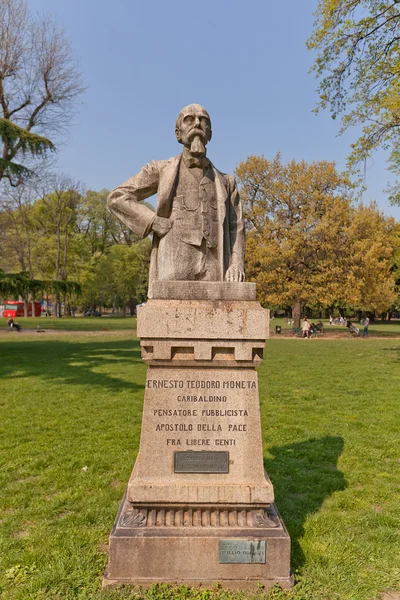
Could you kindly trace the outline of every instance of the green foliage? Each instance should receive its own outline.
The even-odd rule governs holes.
[[[84,293],[83,302],[89,305],[121,306],[125,307],[131,300],[134,305],[146,301],[150,259],[151,243],[149,239],[138,242],[131,247],[123,245],[115,245],[111,247],[108,253],[101,255],[95,255],[92,259],[88,269],[83,273],[82,278]]]
[[[107,207],[108,190],[97,192],[90,190],[84,195],[80,193],[78,185],[67,177],[52,178],[44,193],[38,199],[29,187],[20,187],[5,205],[5,210],[0,213],[0,227],[4,227],[3,240],[0,249],[0,266],[5,271],[30,273],[30,281],[36,278],[44,284],[23,288],[30,293],[37,291],[56,296],[59,304],[65,297],[67,307],[80,301],[83,306],[98,306],[121,307],[124,312],[128,303],[133,311],[134,305],[146,299],[151,245],[150,240],[140,240],[113,217]],[[78,285],[70,285],[71,280]]]
[[[69,294],[73,293],[78,294],[82,291],[79,283],[73,281],[47,280],[41,280],[31,279],[26,273],[6,274],[0,268],[0,297],[17,298],[21,296],[24,298],[31,294],[37,296],[38,292],[51,294],[56,293]]]
[[[400,311],[400,244],[396,251],[392,267],[392,271],[395,278],[396,284],[395,290],[396,288],[397,297],[394,303],[393,309]],[[397,228],[397,236],[400,241],[400,226],[398,223]]]
[[[0,138],[3,144],[8,148],[10,153],[21,153],[24,155],[28,154],[34,156],[44,156],[49,151],[55,151],[55,147],[53,143],[46,138],[22,128],[9,120],[0,117]],[[18,176],[19,182],[33,174],[32,171],[24,166],[0,157],[0,180],[4,177]]]
[[[382,147],[390,150],[389,167],[396,174],[400,174],[400,81],[399,77],[400,57],[400,13],[398,0],[319,0],[315,17],[314,30],[308,41],[308,47],[318,52],[314,66],[315,75],[320,78],[319,91],[320,99],[319,108],[330,110],[333,118],[343,114],[341,132],[352,126],[362,126],[362,134],[353,145],[348,164],[352,170],[361,162],[365,162],[374,150]],[[391,191],[391,201],[399,203],[400,199],[398,184]]]
[[[14,146],[18,144],[19,148],[22,153],[28,153],[37,156],[41,156],[49,150],[54,151],[55,147],[51,141],[44,137],[26,130],[6,119],[0,117],[0,137],[2,141],[10,145]]]
[[[386,217],[374,206],[353,205],[351,197],[352,187],[347,177],[337,172],[334,162],[322,161],[311,163],[293,160],[284,165],[279,154],[271,161],[264,157],[251,156],[236,168],[248,227],[247,244],[247,277],[257,282],[260,300],[270,306],[293,306],[299,319],[301,305],[329,307],[336,302],[358,309],[383,311],[391,306],[396,296],[392,267],[395,253],[399,246],[394,220]]]

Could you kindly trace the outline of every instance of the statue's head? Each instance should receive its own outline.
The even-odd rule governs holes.
[[[212,135],[211,121],[208,113],[200,104],[191,104],[182,109],[179,114],[176,122],[176,126],[175,130],[177,141],[190,149],[193,154],[200,154],[205,153],[205,147],[211,139]]]

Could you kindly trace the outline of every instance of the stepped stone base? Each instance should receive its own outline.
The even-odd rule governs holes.
[[[265,509],[209,507],[174,507],[169,506],[149,507],[136,507],[124,497],[111,534],[108,568],[103,580],[103,586],[127,583],[138,585],[147,585],[163,582],[210,586],[217,581],[225,588],[255,587],[259,584],[270,587],[278,583],[284,588],[294,584],[290,572],[290,541],[289,536],[274,504]],[[244,564],[242,546],[249,562]]]
[[[183,583],[191,585],[210,585],[218,580],[226,588],[269,587],[277,583],[284,587],[292,585],[290,570],[290,538],[275,507],[273,486],[264,470],[257,368],[261,364],[269,326],[269,313],[255,300],[255,284],[207,282],[160,282],[154,285],[153,296],[138,312],[137,329],[144,361],[148,366],[145,391],[140,448],[110,539],[109,561],[103,584],[128,583],[138,585],[150,585],[157,582]]]

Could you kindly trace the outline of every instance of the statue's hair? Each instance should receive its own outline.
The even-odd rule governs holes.
[[[205,108],[202,105],[198,104],[191,104],[186,106],[180,111],[176,121],[176,125],[175,129],[177,136],[180,129],[181,123],[183,117],[183,113],[188,109],[193,108],[191,107],[199,108],[203,111],[208,118],[211,125],[211,120],[209,114]]]

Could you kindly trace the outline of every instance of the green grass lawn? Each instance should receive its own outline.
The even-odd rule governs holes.
[[[72,331],[99,331],[106,330],[111,331],[136,330],[136,317],[106,316],[101,317],[64,317],[60,319],[52,317],[45,317],[27,318],[19,317],[15,319],[23,329],[35,329],[39,328],[46,329]],[[391,337],[400,336],[400,320],[395,320],[390,322],[383,322],[379,321],[370,324],[369,331],[370,337]],[[328,320],[323,319],[326,336],[331,332],[335,333],[340,332],[345,336],[349,334],[346,327],[340,326],[329,326]],[[279,318],[271,320],[270,327],[271,332],[275,332],[275,328],[278,324],[286,331],[292,330],[293,326],[286,323],[284,319]],[[0,329],[7,329],[7,318],[0,318]],[[362,326],[358,325],[362,331]]]
[[[97,331],[108,330],[112,331],[123,330],[136,330],[136,317],[121,317],[106,316],[102,317],[63,317],[59,319],[52,317],[34,317],[26,318],[20,317],[13,319],[20,325],[22,329],[35,329],[39,328],[72,331]],[[5,318],[0,318],[0,328],[8,328],[7,322],[9,320]]]
[[[369,329],[369,336],[374,337],[391,337],[400,336],[400,320],[384,321],[379,320],[370,324]],[[322,319],[325,330],[325,335],[329,336],[329,332],[336,333],[340,332],[345,336],[351,337],[346,326],[334,325],[330,326],[328,319]],[[288,331],[293,329],[293,325],[289,325],[284,318],[278,318],[270,320],[270,331],[275,333],[275,328],[277,325],[281,326],[283,330]],[[356,322],[354,324],[359,328],[362,336],[363,326]],[[319,319],[314,319],[314,322],[317,323]]]
[[[129,335],[39,337],[21,334],[0,338],[0,598],[7,600],[47,600],[141,598],[156,600],[176,599],[219,600],[254,598],[248,593],[160,588],[143,591],[124,589],[101,591],[101,579],[107,560],[105,546],[138,450],[145,371],[137,341]],[[275,488],[276,502],[292,538],[292,565],[297,582],[292,591],[257,592],[253,597],[277,600],[378,600],[385,590],[400,590],[400,477],[399,436],[400,340],[285,340],[275,339],[268,342],[264,363],[259,371],[265,464]]]

